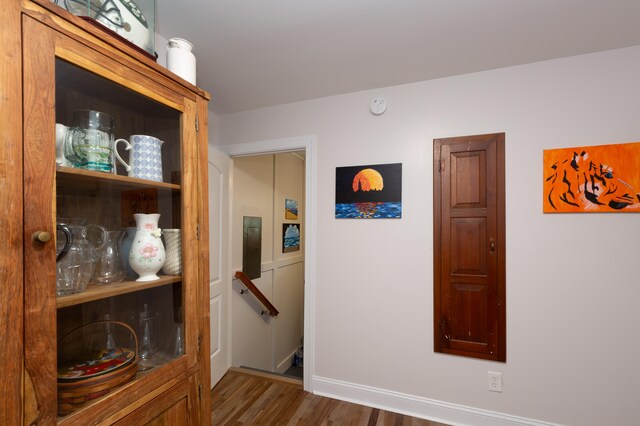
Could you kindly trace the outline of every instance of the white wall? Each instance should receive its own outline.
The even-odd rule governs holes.
[[[412,410],[426,416],[442,401],[452,414],[439,414],[444,421],[464,423],[453,404],[501,413],[514,423],[520,418],[574,425],[640,425],[637,388],[640,383],[640,284],[637,267],[640,226],[638,214],[542,214],[542,149],[550,148],[640,141],[640,46],[618,50],[326,98],[234,114],[220,116],[220,145],[317,134],[317,227],[315,305],[315,382],[334,385],[338,397],[349,398],[349,390],[360,390],[367,395],[386,395],[389,407],[407,411],[407,400],[427,407]],[[503,364],[433,353],[432,139],[436,138],[506,131],[507,317],[507,362]],[[335,166],[403,162],[403,217],[399,220],[334,220]],[[374,95],[384,95],[389,105],[387,112],[377,118],[368,112],[368,103]],[[504,393],[487,392],[487,371],[502,371]]]
[[[274,188],[274,252],[274,305],[280,312],[274,322],[274,371],[285,372],[291,365],[293,354],[300,346],[304,328],[303,314],[304,298],[304,221],[305,205],[304,201],[305,173],[304,159],[295,154],[287,153],[274,155],[274,167],[275,171]],[[300,223],[301,238],[299,250],[286,253],[282,251],[283,239],[283,224]],[[285,219],[285,199],[292,199],[298,201],[298,219]]]
[[[233,160],[232,211],[232,267],[234,271],[242,268],[243,216],[262,217],[262,232],[261,277],[253,281],[279,311],[279,316],[272,318],[258,313],[265,308],[250,294],[241,295],[240,290],[244,288],[239,281],[234,282],[232,297],[232,365],[245,366],[272,371],[284,372],[291,364],[293,354],[300,345],[303,332],[304,239],[298,252],[282,253],[282,223],[304,223],[304,160],[294,154],[282,153],[274,155],[266,155],[237,158]],[[298,200],[299,218],[295,220],[285,220],[285,198]]]
[[[272,264],[273,257],[273,156],[257,156],[239,158],[233,161],[231,238],[232,242],[232,271],[242,270],[243,216],[262,217],[262,250],[261,257],[262,263]],[[273,353],[272,319],[267,315],[261,316],[262,305],[249,293],[242,295],[239,293],[244,287],[237,279],[233,284],[231,299],[232,325],[232,366],[246,366],[270,371],[274,362]],[[273,297],[273,274],[268,270],[261,273],[261,277],[252,280],[263,294],[272,301]]]
[[[157,33],[155,33],[154,45],[154,49],[158,56],[156,62],[160,65],[166,68],[167,63],[166,62],[167,50],[167,46],[168,40],[161,35]]]

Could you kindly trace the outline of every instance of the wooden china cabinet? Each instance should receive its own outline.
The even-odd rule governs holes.
[[[6,242],[0,252],[1,279],[0,298],[3,389],[0,394],[0,424],[78,425],[99,424],[210,424],[210,400],[207,191],[207,110],[208,94],[156,64],[153,59],[98,27],[66,11],[47,0],[7,0],[0,12],[0,42],[7,47],[0,55],[0,110],[3,126],[0,153],[0,185],[5,206],[0,214],[0,225],[6,230]],[[177,276],[159,272],[160,280],[137,283],[135,274],[113,284],[96,285],[90,282],[86,291],[62,296],[56,292],[57,256],[65,236],[56,230],[59,223],[96,224],[112,232],[134,226],[133,213],[160,213],[159,228],[181,229],[182,272]],[[62,166],[56,163],[56,122],[70,127],[75,110],[97,110],[113,117],[115,138],[127,139],[132,135],[151,135],[162,140],[162,182],[129,177],[120,164],[113,173]],[[153,347],[152,368],[141,372],[140,362],[132,379],[95,395],[83,405],[71,403],[71,410],[59,410],[59,361],[61,354],[80,349],[89,340],[112,339],[110,329],[124,326],[125,333],[119,332],[117,345],[139,350],[144,343]],[[151,328],[142,324],[142,317],[153,319]],[[75,341],[66,339],[75,333],[83,337]],[[83,333],[93,327],[102,330]],[[129,155],[121,150],[125,161]]]

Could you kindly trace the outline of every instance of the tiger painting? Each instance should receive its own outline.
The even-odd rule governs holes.
[[[544,150],[545,179],[544,184],[544,212],[585,212],[594,211],[598,212],[615,211],[640,211],[640,143],[594,146],[590,147]]]

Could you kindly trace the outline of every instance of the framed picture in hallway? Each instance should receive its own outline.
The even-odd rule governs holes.
[[[335,217],[339,219],[368,219],[401,218],[402,214],[402,163],[397,163],[385,164],[341,167],[336,167],[336,188]]]
[[[543,161],[544,173],[543,212],[548,213],[577,212],[640,212],[640,142],[544,150]]]
[[[283,223],[283,247],[282,249],[283,253],[286,253],[300,250],[300,224],[294,223]]]
[[[285,219],[290,220],[297,220],[298,218],[298,204],[297,200],[289,199],[285,199]]]

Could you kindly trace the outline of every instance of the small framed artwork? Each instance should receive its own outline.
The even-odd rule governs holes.
[[[290,220],[297,220],[298,218],[298,204],[297,200],[289,199],[285,199],[285,219]]]
[[[548,213],[581,212],[640,212],[640,142],[544,150],[543,159],[544,174],[543,191],[543,212]]]
[[[283,253],[286,253],[300,250],[300,224],[294,223],[283,223]]]
[[[398,163],[342,167],[336,167],[336,189],[335,218],[375,219],[382,218],[402,218],[402,164]]]

